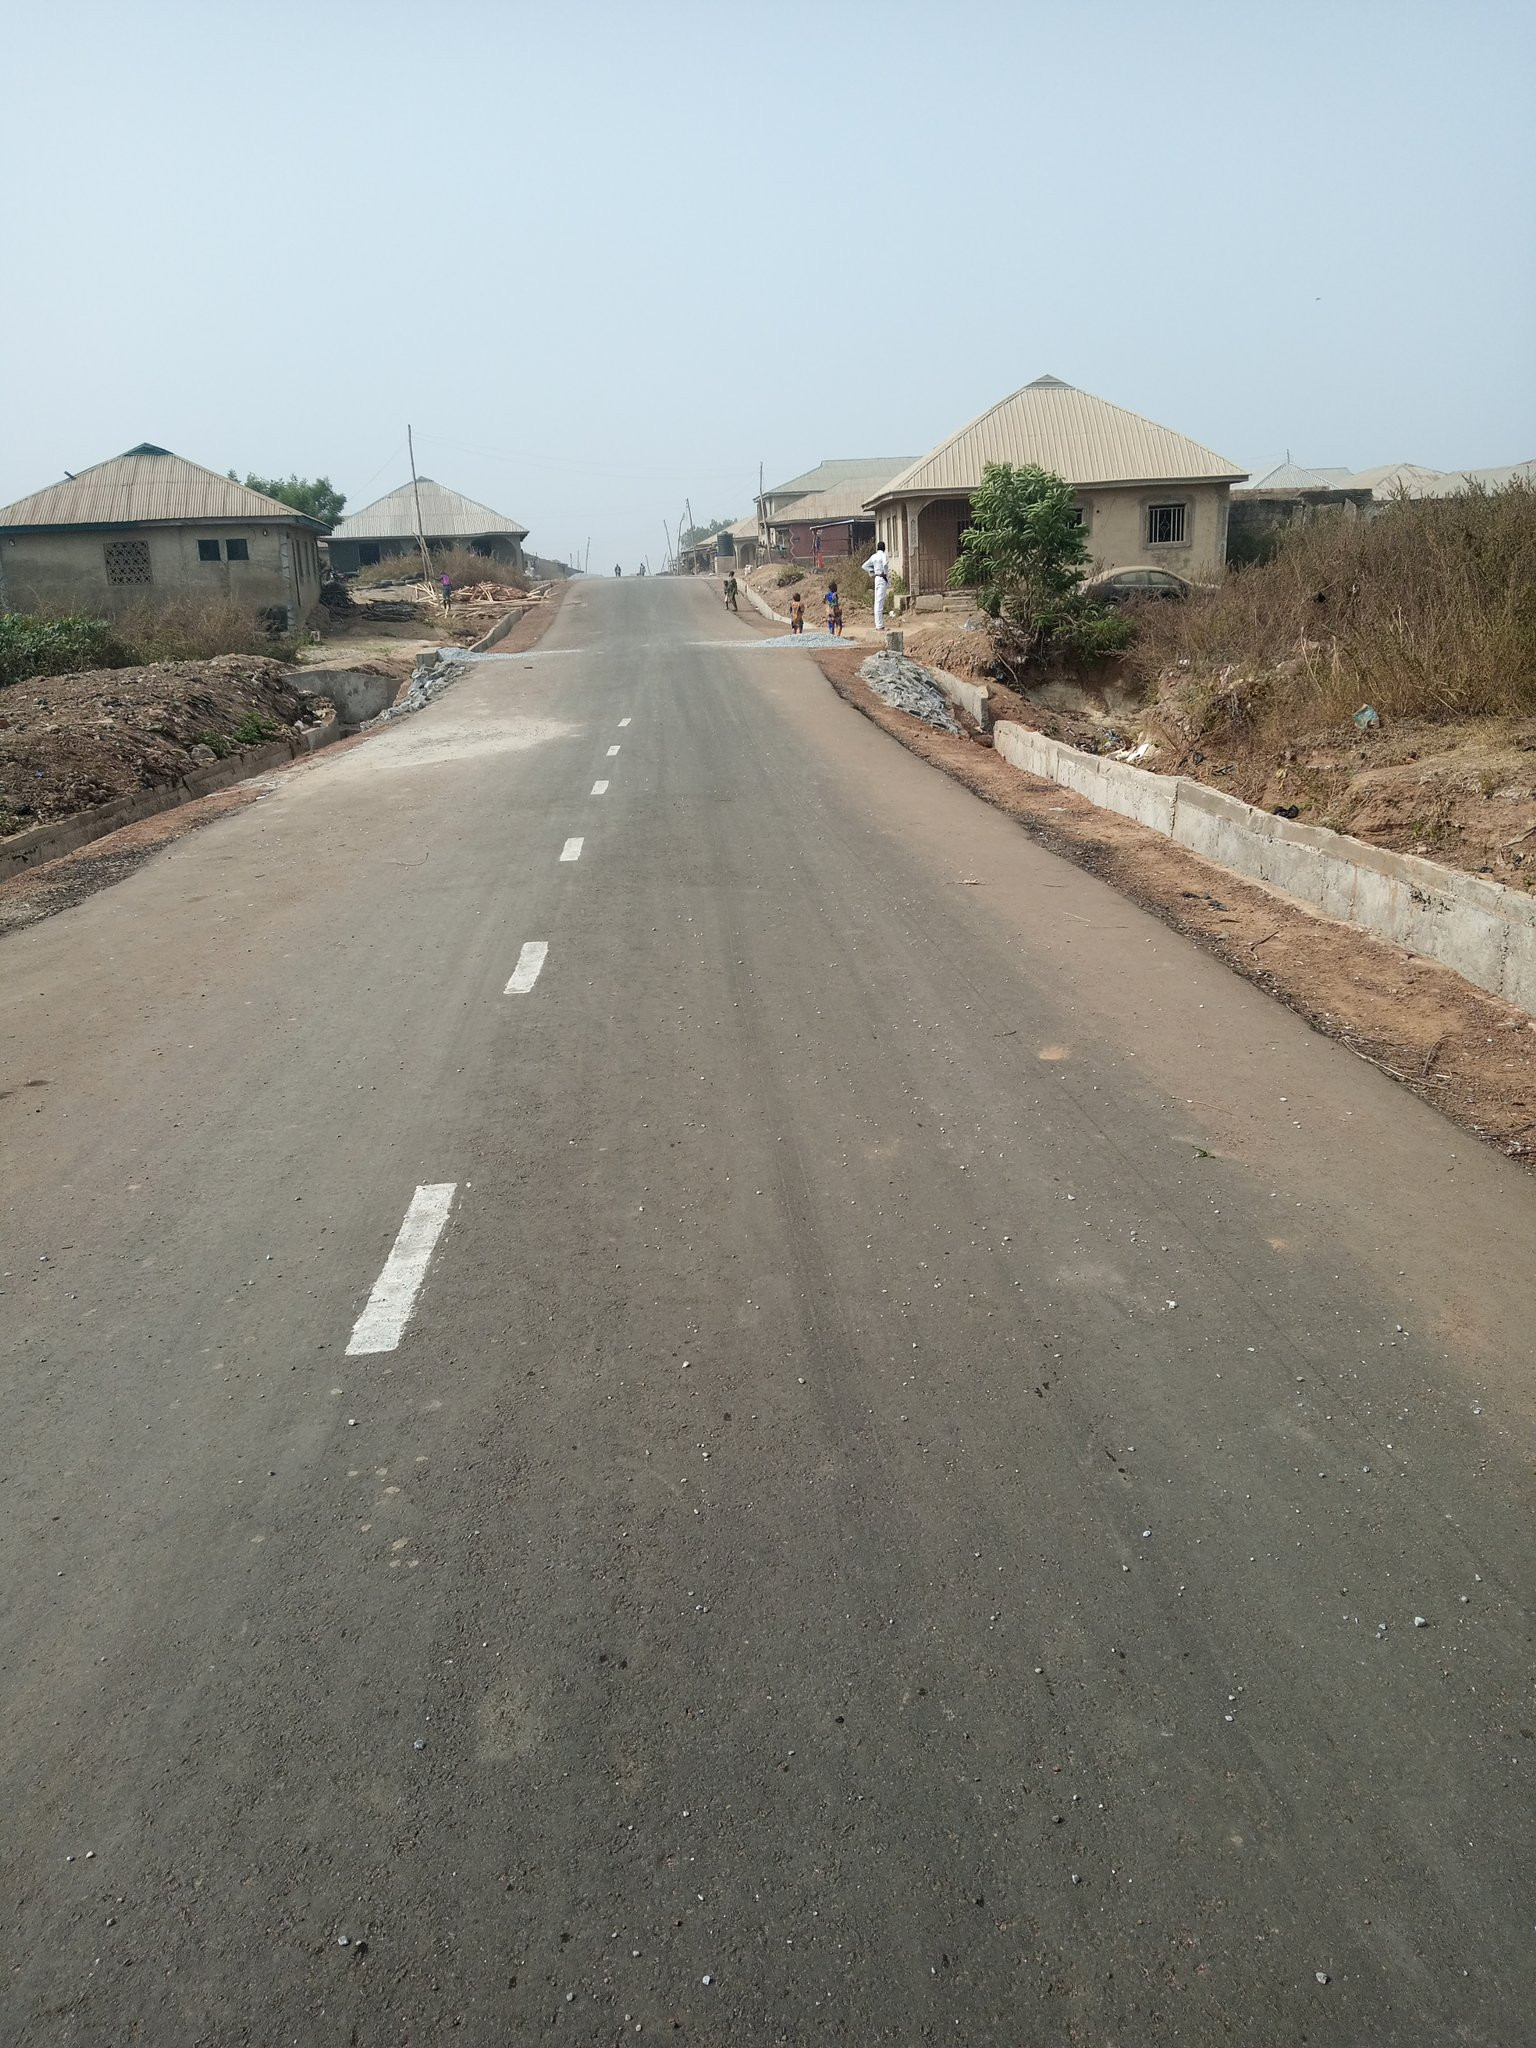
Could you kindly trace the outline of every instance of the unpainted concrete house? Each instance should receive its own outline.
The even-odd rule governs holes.
[[[291,630],[306,621],[318,602],[321,567],[317,543],[324,526],[287,506],[147,441],[0,510],[0,608],[18,611],[54,609],[110,617],[146,600],[229,597]]]
[[[1074,488],[1093,568],[1163,567],[1194,581],[1215,575],[1225,563],[1229,491],[1247,473],[1189,438],[1047,375],[1018,390],[867,496],[866,504],[896,569],[914,600],[941,603],[971,512],[970,494],[980,485],[986,464],[1034,465],[1060,476]]]
[[[520,523],[424,476],[409,482],[341,521],[331,532],[328,550],[332,570],[342,575],[396,556],[419,556],[418,530],[432,548],[462,548],[519,569],[526,567],[523,545],[528,529]]]

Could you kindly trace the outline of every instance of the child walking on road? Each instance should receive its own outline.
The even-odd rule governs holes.
[[[843,615],[837,583],[834,579],[829,584],[825,593],[825,602],[827,614],[827,632],[836,637],[841,637],[843,630]]]
[[[804,606],[803,599],[799,593],[795,591],[790,600],[790,621],[792,634],[799,635],[804,633]]]

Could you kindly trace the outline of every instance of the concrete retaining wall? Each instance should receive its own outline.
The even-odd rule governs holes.
[[[759,612],[765,617],[779,624],[788,625],[790,621],[788,615],[779,613],[757,592],[744,577],[738,579],[740,589]]]
[[[304,668],[289,671],[285,679],[295,693],[303,698],[327,697],[336,704],[338,716],[343,726],[353,730],[393,702],[401,686],[397,678],[362,670]]]
[[[1416,856],[1395,853],[1341,833],[1280,818],[1190,779],[1161,775],[1076,749],[1009,720],[995,728],[995,750],[1011,765],[1075,791],[1096,804],[1142,824],[1220,865],[1286,894],[1341,922],[1348,923],[1452,969],[1471,982],[1536,1015],[1536,897]]]
[[[532,606],[524,604],[510,610],[497,620],[482,637],[473,644],[470,651],[477,652],[487,651],[497,645],[525,615]]]
[[[943,671],[924,664],[925,670],[949,700],[967,713],[982,730],[989,729],[992,723],[988,686],[953,676]]]
[[[70,853],[130,824],[180,806],[232,784],[288,764],[298,753],[312,752],[342,735],[340,725],[333,721],[286,739],[265,743],[192,770],[174,784],[147,790],[105,806],[10,836],[0,844],[0,880]]]

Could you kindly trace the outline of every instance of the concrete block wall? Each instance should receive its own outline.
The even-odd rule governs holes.
[[[1340,922],[1348,923],[1450,968],[1478,986],[1536,1015],[1536,897],[1416,856],[1402,855],[1327,829],[1277,817],[1225,793],[1183,777],[1164,776],[1076,749],[1010,720],[995,727],[995,750],[1014,767],[1060,784],[1234,872],[1275,889]]]

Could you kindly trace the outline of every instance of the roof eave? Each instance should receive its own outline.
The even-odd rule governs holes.
[[[324,537],[331,531],[321,522],[288,507],[270,513],[258,513],[243,517],[225,514],[203,517],[188,515],[171,518],[53,522],[0,523],[0,536],[15,537],[26,534],[45,534],[111,532],[184,527],[249,527],[255,525],[295,525],[309,528]]]
[[[1225,483],[1229,486],[1245,480],[1249,473],[1234,470],[1215,475],[1145,476],[1083,480],[1068,477],[1063,479],[1072,489],[1082,491],[1098,489],[1154,489]],[[978,483],[933,485],[906,483],[897,488],[888,488],[865,502],[864,510],[872,510],[882,505],[908,497],[921,496],[932,498],[970,496],[980,487]]]

